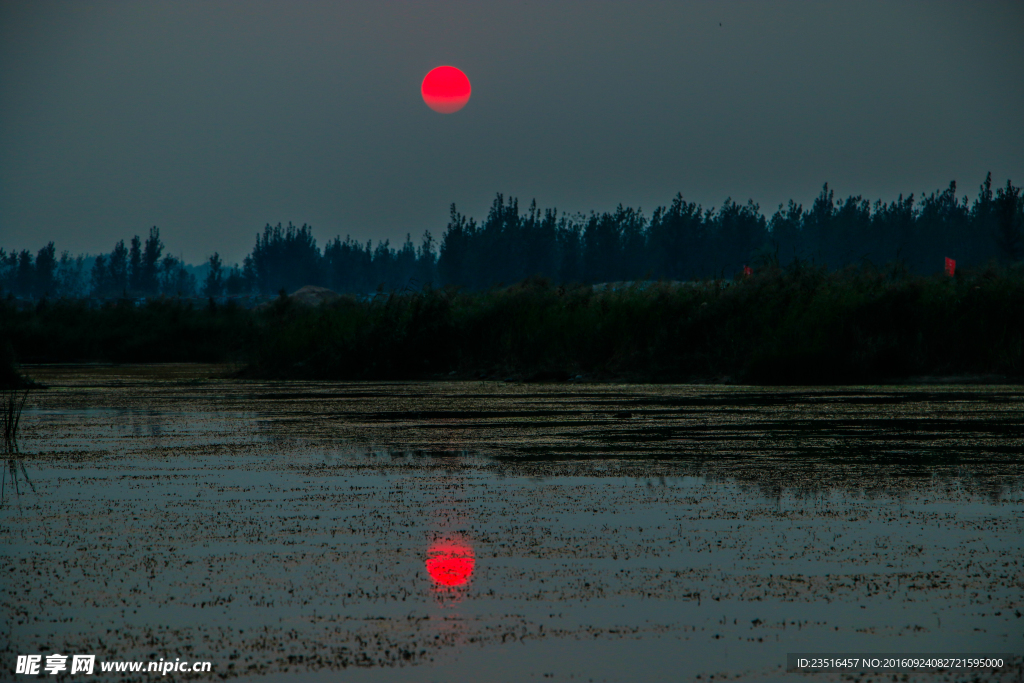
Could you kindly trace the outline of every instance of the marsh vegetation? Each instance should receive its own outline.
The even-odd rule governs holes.
[[[127,301],[95,307],[84,301],[48,301],[28,309],[0,303],[4,331],[22,362],[231,362],[246,377],[338,379],[408,379],[485,378],[536,381],[570,380],[721,381],[781,384],[891,381],[914,376],[981,375],[1019,378],[1024,368],[1024,272],[1019,267],[957,272],[956,277],[912,275],[899,268],[853,267],[835,272],[797,262],[784,268],[766,267],[745,278],[688,282],[652,281],[612,284],[604,287],[558,286],[542,278],[481,292],[450,288],[378,295],[370,298],[343,297],[327,305],[302,306],[284,296],[258,311],[213,303],[198,306],[178,300],[159,300],[140,305]]]

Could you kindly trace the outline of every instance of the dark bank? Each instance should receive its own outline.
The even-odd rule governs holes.
[[[527,381],[604,380],[654,382],[700,381],[784,384],[883,382],[922,376],[984,375],[989,379],[1020,377],[1024,360],[1024,273],[1019,266],[959,272],[953,275],[918,276],[898,267],[852,267],[834,272],[796,262],[783,268],[771,265],[732,280],[624,282],[592,286],[557,286],[539,277],[508,287],[476,292],[450,288],[362,297],[336,296],[314,306],[283,296],[255,310],[212,302],[202,305],[175,299],[159,299],[140,305],[126,300],[98,306],[82,301],[44,301],[24,310],[9,302],[2,304],[3,332],[18,363],[79,363],[230,362],[240,377],[324,379],[417,379],[482,378]]]

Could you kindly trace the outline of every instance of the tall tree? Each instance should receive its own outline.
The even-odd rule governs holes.
[[[237,265],[232,266],[224,280],[224,293],[231,297],[236,296],[243,295],[248,293],[248,282],[243,272]]]
[[[1024,225],[1024,203],[1022,203],[1021,188],[1016,187],[1008,180],[1005,188],[1001,188],[997,191],[993,207],[994,211],[996,227],[996,242],[999,248],[1002,259],[1009,262],[1019,261],[1024,255]]]
[[[159,280],[160,280],[160,293],[166,296],[190,297],[194,295],[196,286],[195,278],[186,268],[180,259],[168,253],[161,261]]]
[[[622,274],[619,262],[622,248],[622,229],[615,215],[606,212],[601,214],[591,213],[583,229],[583,266],[585,282],[609,282],[621,278]]]
[[[159,267],[161,255],[164,247],[157,227],[153,225],[145,242],[141,262],[141,272],[139,284],[139,289],[146,294],[155,294],[160,290],[159,277]]]
[[[18,295],[25,298],[31,297],[33,293],[33,289],[35,282],[35,269],[32,254],[27,250],[22,250],[18,256],[18,260],[16,282],[16,290]]]
[[[63,251],[57,266],[56,281],[56,288],[60,297],[71,298],[77,298],[88,295],[88,284],[85,280],[85,257],[81,255],[77,257],[71,257],[68,251]]]
[[[803,206],[790,200],[785,208],[780,204],[778,209],[769,222],[769,236],[770,244],[781,265],[803,257],[802,249],[803,245],[803,236],[802,232],[804,215]]]
[[[139,236],[135,235],[131,240],[129,252],[128,271],[128,288],[134,293],[139,293],[142,289],[142,257],[141,240]]]
[[[436,267],[437,259],[435,249],[434,238],[428,229],[424,234],[417,255],[416,272],[415,276],[419,282],[421,287],[433,286],[437,281]]]
[[[740,205],[728,198],[714,218],[712,229],[717,247],[715,263],[719,272],[734,273],[754,262],[758,250],[765,246],[767,239],[767,223],[756,204],[751,201],[744,205]]]
[[[319,285],[322,281],[322,257],[312,234],[312,228],[306,225],[298,228],[289,223],[288,228],[282,228],[279,223],[276,227],[266,226],[262,235],[257,235],[257,242],[251,256],[257,279],[259,289],[264,294],[272,294],[280,290],[293,291],[305,285]]]
[[[827,265],[831,256],[832,238],[832,225],[835,209],[834,193],[825,182],[821,191],[804,217],[803,235],[808,244],[808,251],[811,258]]]
[[[124,241],[120,240],[115,246],[113,251],[111,252],[108,264],[110,286],[113,294],[118,295],[122,295],[126,293],[128,286],[128,250],[125,246]]]
[[[56,294],[56,277],[57,261],[54,243],[50,242],[37,252],[35,263],[35,273],[33,290],[32,295],[38,299],[52,296]]]
[[[215,252],[208,260],[209,268],[204,284],[203,291],[204,296],[211,297],[218,297],[222,295],[224,290],[223,265],[219,253]]]
[[[91,270],[91,281],[92,295],[95,297],[104,297],[108,296],[112,287],[110,280],[110,273],[107,263],[107,259],[105,255],[100,255],[95,258],[93,266]]]
[[[441,280],[446,284],[461,286],[473,286],[477,283],[470,282],[470,261],[472,257],[470,250],[470,244],[476,233],[476,225],[474,219],[468,219],[457,211],[456,206],[453,202],[450,207],[450,218],[441,242],[438,263],[438,269]]]

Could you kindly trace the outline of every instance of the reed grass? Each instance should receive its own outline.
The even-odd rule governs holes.
[[[158,299],[139,305],[129,300],[109,302],[99,307],[89,300],[65,300],[43,301],[29,309],[20,309],[7,302],[0,302],[0,332],[9,337],[18,361],[23,364],[41,363],[107,362],[124,363],[195,362],[223,362],[236,357],[250,340],[256,319],[254,312],[231,305],[194,305],[190,300]]]
[[[743,280],[694,283],[649,283],[599,291],[591,287],[559,287],[541,279],[483,293],[437,290],[360,302],[351,299],[310,311],[282,305],[269,312],[249,356],[249,376],[342,379],[401,379],[448,376],[529,379],[563,379],[583,375],[588,378],[651,381],[721,380],[773,384],[841,383],[883,381],[916,375],[993,374],[1019,377],[1024,369],[1024,275],[1018,270],[995,268],[952,278],[911,276],[898,269],[850,268],[838,273],[800,264],[784,269],[770,268]]]
[[[3,431],[4,454],[12,454],[18,452],[17,436],[23,409],[30,390],[26,389],[19,391],[14,389],[3,392],[3,401],[0,405],[2,412],[2,418],[0,418],[0,425]]]
[[[797,262],[783,269],[768,265],[746,278],[688,283],[650,282],[615,287],[561,286],[539,278],[479,293],[444,288],[377,296],[368,301],[346,296],[332,304],[309,308],[282,297],[264,310],[189,305],[171,300],[95,308],[80,302],[53,302],[25,311],[0,307],[0,326],[23,362],[234,362],[244,365],[244,377],[367,380],[479,378],[530,380],[586,379],[655,382],[684,381],[726,381],[772,384],[846,383],[890,381],[917,375],[995,375],[1020,378],[1024,373],[1024,267],[958,271],[956,277],[911,275],[900,267],[855,267],[833,272]]]
[[[3,398],[0,404],[0,426],[3,432],[3,447],[6,458],[0,483],[0,504],[4,502],[8,472],[17,495],[20,499],[19,471],[34,493],[34,485],[29,477],[23,461],[15,457],[19,452],[17,437],[21,421],[21,416],[29,393],[29,389],[16,390],[12,389],[3,392]]]

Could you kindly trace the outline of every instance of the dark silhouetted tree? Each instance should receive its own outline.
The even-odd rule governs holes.
[[[223,265],[219,253],[215,252],[208,260],[209,267],[203,288],[203,295],[207,297],[218,297],[222,295],[224,290]]]
[[[279,224],[275,227],[266,226],[262,235],[257,235],[257,242],[251,256],[259,290],[266,295],[271,295],[282,289],[291,292],[305,285],[320,285],[322,281],[321,257],[310,227],[305,225],[298,229],[290,223],[286,229]]]
[[[416,270],[415,276],[418,281],[421,288],[434,285],[437,281],[437,257],[435,251],[435,245],[433,237],[429,230],[424,232],[422,239],[421,244],[417,253]]]
[[[120,240],[115,246],[109,257],[108,266],[110,289],[110,294],[115,295],[122,295],[126,292],[128,285],[128,250],[125,246],[124,241]]]
[[[241,268],[222,265],[202,287],[210,295],[259,293],[270,296],[311,284],[363,295],[378,290],[403,290],[431,285],[481,289],[539,276],[563,283],[589,284],[654,277],[681,280],[737,273],[742,266],[807,259],[835,268],[867,259],[879,265],[897,259],[914,272],[933,273],[942,267],[944,256],[956,259],[960,268],[982,265],[996,258],[1008,262],[1024,259],[1024,197],[1011,181],[995,192],[989,173],[973,203],[956,197],[956,182],[915,202],[914,194],[872,204],[856,194],[841,200],[826,183],[808,211],[791,200],[767,219],[753,201],[742,204],[728,199],[718,210],[706,210],[677,194],[668,206],[657,207],[649,219],[641,210],[620,205],[612,212],[566,215],[531,202],[527,211],[520,211],[518,199],[497,193],[482,224],[459,213],[452,203],[447,228],[437,243],[428,230],[416,248],[409,233],[397,251],[387,239],[374,243],[336,237],[320,253],[309,226],[266,226]],[[0,250],[0,290],[23,297],[74,296],[89,290],[95,296],[146,295],[195,296],[196,282],[179,258],[164,256],[158,229],[154,225],[145,241],[136,236],[128,250],[120,240],[111,253],[93,258],[89,282],[85,282],[86,260],[63,255],[55,267],[55,247],[50,243],[34,257],[28,250]]]
[[[806,244],[805,248],[811,259],[828,266],[831,253],[832,227],[832,220],[835,214],[834,193],[825,182],[821,191],[809,210],[804,216],[804,223],[802,231]]]
[[[701,206],[687,201],[678,193],[668,208],[659,207],[654,211],[648,231],[648,256],[647,261],[655,277],[673,280],[691,279],[708,271],[703,260],[707,234]]]
[[[1024,223],[1024,204],[1022,204],[1021,189],[1016,187],[1008,180],[1005,188],[1001,188],[997,191],[993,207],[996,229],[996,243],[999,248],[1001,257],[1006,261],[1011,262],[1020,260],[1024,254],[1024,244],[1022,244],[1022,223]]]
[[[155,294],[159,292],[160,288],[159,276],[161,255],[164,247],[160,237],[158,228],[154,226],[147,237],[142,254],[141,265],[141,271],[139,283],[139,289],[146,294]]]
[[[460,286],[471,286],[475,285],[470,278],[470,260],[473,256],[470,251],[470,244],[476,233],[476,224],[472,219],[468,219],[457,211],[454,202],[450,208],[450,217],[448,225],[441,242],[438,263],[439,275],[443,283]]]
[[[88,283],[85,277],[86,260],[84,256],[71,257],[68,251],[63,251],[57,266],[56,277],[56,288],[59,296],[67,298],[78,298],[88,295]]]
[[[160,294],[172,297],[189,297],[194,296],[196,288],[196,279],[186,268],[180,259],[168,253],[160,262],[159,284]]]
[[[139,236],[135,234],[132,238],[130,243],[128,265],[128,288],[134,293],[140,293],[142,290],[142,243]]]
[[[100,255],[95,258],[91,271],[91,289],[93,297],[104,297],[108,296],[112,288],[109,271],[107,264],[107,259],[105,255]]]
[[[803,207],[791,199],[785,209],[780,204],[778,209],[769,222],[769,238],[773,249],[779,260],[779,265],[784,265],[801,258],[806,258],[802,252],[803,246]]]
[[[242,271],[236,264],[230,268],[227,276],[224,280],[224,293],[233,297],[249,293],[249,284]]]
[[[37,299],[54,296],[58,287],[56,279],[57,263],[55,247],[53,242],[49,242],[48,245],[38,251],[35,261],[35,274],[32,294]]]
[[[758,250],[766,246],[767,240],[767,222],[759,211],[759,207],[751,201],[746,205],[739,205],[728,198],[721,208],[713,218],[711,229],[716,246],[716,269],[728,273],[734,273],[755,262]]]
[[[18,254],[16,288],[16,292],[19,296],[27,298],[32,297],[35,280],[35,269],[32,254],[27,250],[23,250]]]
[[[622,227],[613,215],[606,212],[601,214],[590,214],[583,229],[583,271],[586,282],[607,282],[614,281],[622,276],[622,270],[619,263],[622,249]]]

